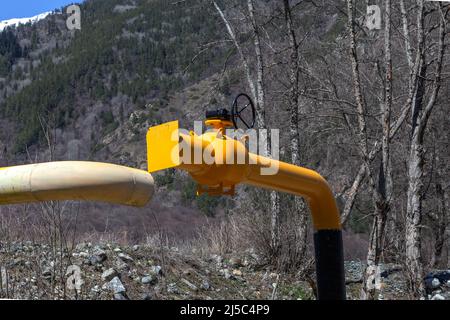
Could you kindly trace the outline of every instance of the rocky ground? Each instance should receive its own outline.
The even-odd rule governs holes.
[[[181,251],[177,248],[157,248],[147,245],[137,245],[129,247],[106,244],[100,245],[89,243],[80,244],[71,250],[58,250],[50,246],[26,242],[24,243],[2,243],[0,249],[0,264],[1,268],[0,297],[18,299],[97,299],[103,300],[118,299],[251,299],[314,299],[313,290],[309,282],[301,281],[290,275],[281,275],[261,265],[256,254],[248,252],[240,256],[231,256],[223,257],[215,254],[204,257],[195,252]],[[381,267],[381,293],[378,299],[406,299],[406,284],[403,278],[400,266],[388,264]],[[450,270],[431,273],[425,280],[428,290],[428,299],[439,300],[450,299]],[[348,260],[345,264],[348,298],[355,299],[359,297],[363,263]]]

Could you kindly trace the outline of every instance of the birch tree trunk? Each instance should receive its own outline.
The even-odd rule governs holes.
[[[424,1],[418,0],[417,11],[417,21],[414,27],[417,34],[416,56],[412,65],[411,62],[412,47],[409,35],[408,22],[406,18],[407,11],[403,2],[403,10],[401,10],[403,16],[402,20],[403,26],[403,33],[405,44],[405,53],[410,71],[410,79],[408,89],[408,96],[406,101],[401,110],[401,114],[392,125],[390,131],[390,139],[392,140],[400,130],[408,115],[411,111],[419,91],[419,82],[421,79],[421,72],[424,61]],[[342,225],[347,222],[354,204],[358,191],[362,184],[366,176],[366,162],[363,161],[351,186],[346,195],[346,200],[341,217]],[[382,141],[377,141],[372,148],[367,159],[369,163],[373,161],[382,148]],[[347,11],[353,8],[353,1],[347,0]],[[351,45],[356,47],[353,30]],[[348,12],[348,19],[354,19],[353,14],[353,10],[351,10],[351,16]],[[356,61],[356,70],[358,70],[358,64]],[[352,59],[352,65],[355,64]],[[355,67],[352,72],[355,73]]]
[[[353,80],[353,89],[356,102],[358,125],[359,129],[358,134],[359,149],[364,167],[373,196],[375,207],[375,211],[368,252],[366,268],[363,277],[363,287],[361,293],[361,299],[373,299],[375,287],[373,285],[380,256],[385,224],[385,215],[386,211],[383,207],[384,203],[383,195],[378,191],[386,185],[376,187],[371,170],[368,150],[366,122],[365,115],[365,102],[361,83],[356,39],[354,10],[354,0],[347,0],[348,29],[350,40],[350,56]],[[384,174],[388,167],[390,127],[390,115],[392,70],[390,52],[390,24],[386,24],[385,36],[387,36],[385,47],[387,47],[386,56],[386,78],[389,84],[385,83],[385,97],[383,117],[384,123],[383,133],[388,135],[386,137],[383,135],[382,143],[383,159],[380,171],[380,182],[385,181]],[[390,0],[386,0],[386,7],[390,7]],[[386,159],[386,166],[383,162]]]
[[[422,210],[424,191],[424,159],[425,155],[424,142],[424,137],[428,121],[435,105],[441,84],[441,78],[443,59],[445,49],[446,21],[448,10],[445,14],[439,4],[436,4],[439,8],[439,36],[436,60],[435,75],[432,92],[426,107],[422,111],[423,100],[415,104],[415,109],[412,115],[418,119],[413,122],[412,133],[408,163],[408,179],[407,206],[405,230],[406,256],[406,265],[409,271],[411,292],[414,296],[419,297],[424,295],[423,271],[423,264],[421,250],[422,244],[421,233],[423,214]],[[423,0],[418,0],[419,4],[423,5]]]
[[[255,55],[255,64],[256,76],[253,76],[248,57],[244,53],[242,48],[238,41],[232,26],[226,17],[224,12],[218,5],[216,1],[212,0],[213,4],[225,25],[228,33],[236,48],[241,59],[244,69],[249,87],[256,105],[256,123],[259,129],[267,129],[266,112],[265,72],[263,55],[260,36],[260,30],[255,17],[254,0],[247,0],[247,7],[253,35],[253,44]],[[278,254],[279,248],[279,199],[277,192],[271,190],[270,195],[271,234],[271,245],[274,255]],[[270,136],[267,140],[266,156],[270,157],[271,153],[271,143]]]
[[[225,15],[223,11],[214,0],[212,2],[219,15],[226,26],[227,32],[231,39],[237,51],[242,62],[249,87],[252,95],[256,102],[257,93],[256,88],[253,80],[248,60],[243,51],[238,41],[232,26],[229,22]],[[257,120],[261,122],[261,117],[258,117]]]
[[[286,26],[289,40],[290,54],[290,74],[289,74],[291,89],[290,87],[289,102],[290,130],[290,141],[291,163],[295,165],[301,165],[300,156],[300,143],[299,120],[299,104],[300,100],[299,75],[300,69],[299,62],[299,46],[296,35],[292,15],[290,1],[288,0],[283,0]],[[306,206],[302,198],[298,197],[294,197],[294,210],[300,217],[298,235],[301,243],[300,252],[300,257],[304,257],[306,252],[307,228],[307,213],[305,210]]]
[[[445,192],[442,186],[439,175],[437,178],[438,181],[435,184],[435,188],[437,200],[436,207],[436,213],[432,217],[432,229],[434,237],[434,245],[432,266],[437,269],[447,267],[442,258],[443,251],[446,240],[446,231],[448,222],[447,219],[446,203],[445,196]]]
[[[377,288],[374,284],[377,276],[379,276],[379,264],[383,249],[385,233],[385,228],[391,201],[392,193],[392,182],[390,164],[390,123],[392,99],[392,69],[391,46],[391,0],[385,0],[385,17],[384,21],[385,25],[384,40],[385,57],[384,60],[385,69],[384,90],[384,102],[381,107],[383,132],[382,139],[382,157],[379,172],[379,177],[377,187],[372,189],[375,207],[373,224],[371,231],[362,291],[361,296],[362,299],[375,299]]]
[[[255,16],[254,0],[248,0],[247,2],[248,10],[253,32],[253,39],[256,61],[257,82],[256,89],[257,122],[260,129],[268,129],[266,119],[265,78],[264,80],[265,70],[260,38],[260,29],[257,23]],[[277,257],[280,249],[280,226],[279,197],[276,191],[270,191],[271,236],[272,248],[274,256]],[[267,156],[271,157],[272,152],[271,147],[272,146],[270,137],[268,133],[267,146]]]
[[[406,264],[410,279],[410,287],[414,295],[423,295],[424,291],[422,282],[423,276],[421,249],[421,240],[422,204],[423,182],[423,143],[421,143],[418,131],[415,131],[411,143],[411,147],[408,164],[408,172],[407,213],[405,230],[406,252]]]

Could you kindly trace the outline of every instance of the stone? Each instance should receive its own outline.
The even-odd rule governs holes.
[[[234,276],[238,276],[241,277],[242,275],[242,271],[238,269],[236,269],[232,271],[232,273]]]
[[[51,279],[52,275],[52,268],[50,267],[46,267],[42,272],[42,276],[46,279]]]
[[[228,269],[222,269],[219,271],[224,277],[224,278],[228,280],[229,279],[233,278],[233,276]]]
[[[134,261],[133,258],[132,258],[128,255],[124,253],[119,253],[118,257],[123,261],[126,262],[132,262]]]
[[[145,285],[147,284],[151,284],[152,285],[157,283],[157,278],[153,277],[149,275],[150,276],[146,276],[141,279],[141,283]]]
[[[142,300],[148,300],[146,301],[150,300],[153,300],[153,297],[151,293],[146,293],[142,295]]]
[[[176,284],[177,283],[170,283],[167,287],[167,292],[170,294],[179,294],[179,290]]]
[[[223,258],[219,255],[213,254],[211,257],[212,260],[219,266],[221,266],[223,262]]]
[[[122,251],[120,248],[116,247],[113,251],[117,253],[121,253]]]
[[[128,300],[128,299],[125,294],[121,293],[117,293],[115,294],[114,295],[114,300]]]
[[[101,276],[103,281],[111,281],[114,277],[118,276],[118,272],[113,268],[111,268],[103,272]]]
[[[424,279],[425,285],[428,293],[445,284],[449,281],[450,281],[450,270],[437,270],[426,275]]]
[[[99,248],[95,248],[97,249],[94,249],[93,255],[90,256],[89,260],[92,265],[102,264],[106,259],[107,261],[107,256],[105,251]]]
[[[92,287],[90,291],[93,293],[97,294],[101,292],[101,288],[97,285],[94,285],[96,286]]]
[[[204,279],[201,284],[201,289],[205,290],[206,291],[210,290],[211,288],[211,286],[209,282],[205,279]]]
[[[150,269],[150,273],[154,274],[155,275],[161,275],[163,274],[162,269],[162,267],[160,266],[152,266]]]
[[[435,294],[437,295],[433,296],[431,300],[445,300],[445,296],[444,298],[441,294]]]
[[[439,279],[435,278],[433,278],[432,283],[431,281],[432,288],[436,288],[440,287],[441,283],[440,283]]]
[[[113,291],[114,294],[121,294],[126,292],[126,289],[119,278],[116,276],[109,282],[105,284],[104,288]]]
[[[80,251],[82,251],[86,246],[86,244],[84,243],[80,243],[76,245],[75,250]]]
[[[117,270],[122,271],[129,270],[130,267],[122,260],[121,259],[117,259],[115,265],[117,269]]]

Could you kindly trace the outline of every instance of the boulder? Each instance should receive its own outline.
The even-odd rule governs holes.
[[[444,297],[440,294],[435,294],[437,295],[433,296],[431,300],[446,300],[445,297]]]
[[[118,273],[114,268],[110,268],[102,273],[102,277],[101,275],[103,281],[111,281],[114,277],[118,276]]]
[[[112,280],[105,284],[103,288],[109,290],[111,290],[115,295],[118,294],[122,294],[126,292],[126,289],[120,279],[117,276],[112,279]]]
[[[162,267],[158,265],[159,266],[152,266],[150,269],[150,273],[154,275],[159,276],[163,275],[162,268]]]
[[[132,258],[128,255],[124,253],[119,253],[118,257],[123,261],[126,262],[132,262],[134,261],[133,258]]]
[[[93,253],[89,258],[89,260],[92,266],[93,265],[102,264],[103,262],[107,260],[107,255],[105,251],[99,248],[96,248],[93,252]]]
[[[149,284],[152,285],[157,283],[157,278],[154,277],[150,275],[148,276],[146,276],[141,279],[141,283],[145,285]]]

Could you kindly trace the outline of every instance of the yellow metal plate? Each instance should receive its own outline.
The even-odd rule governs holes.
[[[179,124],[177,120],[149,128],[147,135],[147,147],[148,169],[150,173],[166,169],[175,167],[180,165],[179,148],[179,132],[178,134]]]

